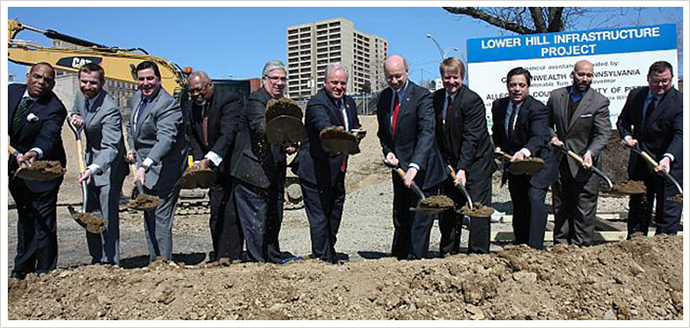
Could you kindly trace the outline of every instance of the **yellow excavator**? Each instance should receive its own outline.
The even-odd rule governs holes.
[[[138,48],[126,49],[118,47],[110,47],[60,33],[50,29],[44,30],[23,24],[17,20],[8,20],[8,59],[12,62],[24,65],[31,65],[41,62],[48,62],[59,70],[71,72],[78,72],[79,67],[86,63],[93,62],[103,67],[106,73],[106,78],[133,83],[135,79],[132,73],[138,63],[148,60],[157,63],[160,69],[162,86],[169,94],[176,95],[183,91],[187,83],[186,74],[179,66],[163,58],[148,54],[144,49]],[[28,30],[43,34],[46,38],[67,42],[84,48],[70,49],[55,47],[48,47],[42,46],[36,42],[17,39],[17,34],[24,30]]]

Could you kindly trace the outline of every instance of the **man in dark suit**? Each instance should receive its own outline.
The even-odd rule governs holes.
[[[667,61],[657,61],[650,66],[647,78],[648,87],[637,88],[630,92],[617,122],[618,131],[628,147],[638,147],[649,154],[659,165],[653,168],[635,152],[630,153],[628,172],[631,180],[643,180],[648,191],[643,195],[634,195],[629,198],[628,237],[634,234],[647,234],[651,217],[652,205],[656,199],[656,209],[655,222],[657,227],[656,234],[677,234],[680,223],[682,204],[667,199],[679,192],[670,181],[659,175],[663,169],[682,184],[683,168],[683,94],[673,87],[673,68]]]
[[[296,146],[289,142],[283,145],[269,144],[267,140],[265,114],[268,100],[283,98],[287,85],[286,80],[287,70],[282,62],[275,60],[265,64],[262,73],[262,87],[249,95],[248,101],[240,117],[239,130],[233,152],[231,173],[234,179],[234,191],[240,220],[246,241],[248,257],[252,260],[262,262],[280,263],[282,259],[278,238],[283,216],[284,196],[287,162],[286,154],[293,154],[296,150]]]
[[[456,173],[456,180],[448,177],[441,186],[442,193],[450,197],[459,206],[463,206],[467,201],[457,185],[464,185],[473,202],[491,206],[491,179],[494,168],[493,154],[494,150],[487,126],[485,105],[480,96],[463,84],[465,66],[459,59],[451,57],[444,60],[439,68],[444,87],[433,94],[433,100],[436,122],[436,139],[446,164],[452,166]],[[463,216],[453,211],[442,212],[439,222],[441,234],[440,251],[442,255],[459,253]],[[490,219],[475,218],[470,220],[469,227],[468,253],[488,253],[490,244]]]
[[[506,81],[509,96],[494,101],[492,105],[492,115],[493,119],[492,136],[496,150],[500,150],[512,156],[511,162],[529,157],[539,157],[545,161],[544,167],[537,173],[532,176],[524,174],[517,175],[504,171],[503,182],[508,181],[510,194],[513,205],[513,227],[515,238],[515,244],[526,244],[533,248],[542,249],[547,221],[547,214],[545,200],[549,185],[553,184],[557,178],[556,163],[556,158],[549,143],[548,111],[545,105],[529,95],[529,89],[531,78],[530,72],[520,66],[508,72]]]
[[[180,179],[185,169],[187,150],[182,110],[175,99],[162,89],[160,72],[156,63],[149,61],[142,61],[135,69],[139,89],[132,98],[133,112],[127,128],[130,151],[127,158],[131,161],[136,161],[138,167],[134,181],[142,183],[145,193],[161,198],[161,204],[156,208],[144,212],[145,229],[150,257],[148,261],[153,262],[158,256],[172,261],[172,230],[173,220],[181,185]]]
[[[309,223],[313,257],[332,263],[338,262],[335,246],[337,239],[337,234],[341,220],[345,196],[345,178],[348,156],[341,154],[332,154],[325,151],[321,143],[320,134],[325,128],[333,126],[342,126],[347,132],[360,128],[355,101],[350,97],[345,95],[347,85],[348,73],[346,67],[339,63],[331,63],[325,68],[324,87],[313,97],[308,102],[305,117],[305,123],[308,139],[300,145],[300,150],[295,161],[296,168],[295,173],[299,176]]]
[[[587,246],[591,244],[594,228],[600,180],[591,170],[582,168],[597,165],[600,152],[609,140],[611,125],[609,117],[609,100],[597,91],[590,88],[594,75],[594,66],[590,61],[582,60],[576,63],[570,76],[573,80],[573,85],[553,90],[547,104],[549,115],[549,125],[551,136],[551,144],[569,149],[582,157],[584,161],[582,165],[561,152],[557,153],[559,178],[552,188],[555,218],[554,235],[554,244],[560,243]]]
[[[92,264],[103,263],[116,265],[120,262],[119,243],[119,204],[122,187],[127,172],[126,153],[122,129],[122,116],[116,102],[103,88],[105,81],[105,73],[102,67],[93,63],[88,63],[81,67],[78,74],[80,90],[76,97],[74,105],[69,114],[69,121],[81,131],[82,127],[85,132],[86,138],[85,155],[87,168],[79,174],[79,182],[87,181],[88,201],[86,205],[86,212],[95,212],[105,220],[106,230],[99,234],[86,232],[89,251],[92,258]]]
[[[420,259],[427,255],[431,229],[436,215],[424,215],[413,213],[410,209],[417,206],[419,198],[411,189],[413,181],[422,189],[426,196],[437,195],[439,186],[449,173],[443,163],[434,134],[435,123],[433,106],[429,91],[408,80],[409,69],[406,60],[397,54],[388,58],[384,63],[384,72],[389,86],[381,93],[377,106],[377,116],[379,129],[377,134],[381,144],[385,161],[390,165],[401,167],[406,173],[402,180],[396,173],[392,174],[394,193],[393,221],[395,229],[392,246],[392,254],[398,259]]]
[[[186,112],[187,118],[187,137],[189,148],[198,166],[203,169],[211,168],[215,171],[217,179],[209,188],[209,194],[211,213],[209,223],[212,237],[213,255],[209,260],[217,261],[224,257],[229,261],[240,260],[242,253],[242,238],[237,216],[236,208],[232,194],[232,179],[230,175],[231,155],[238,129],[239,119],[243,106],[243,101],[239,96],[222,89],[216,89],[214,84],[206,73],[202,71],[193,71],[188,78],[191,101]]]
[[[52,91],[55,84],[55,71],[51,65],[46,63],[35,64],[26,76],[26,85],[12,84],[8,86],[8,128],[10,145],[21,154],[11,157],[7,167],[9,172],[16,171],[25,160],[33,163],[36,159],[59,161],[64,168],[67,163],[61,137],[62,125],[67,114],[64,106]],[[18,214],[17,233],[18,237],[16,254],[11,277],[22,279],[29,273],[44,274],[56,268],[58,251],[57,238],[57,221],[56,210],[59,187],[63,181],[62,177],[48,181],[31,181],[10,177],[9,188],[16,205]]]

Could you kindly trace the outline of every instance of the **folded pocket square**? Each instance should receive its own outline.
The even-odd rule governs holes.
[[[592,117],[594,115],[592,114],[584,114],[579,117],[584,118]]]

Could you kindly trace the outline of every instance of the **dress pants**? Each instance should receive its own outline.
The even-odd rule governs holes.
[[[240,180],[236,180],[234,189],[235,197],[239,219],[246,243],[248,259],[252,261],[263,262],[280,263],[281,257],[278,238],[282,221],[283,201],[283,195],[281,191],[276,189],[265,189],[252,185]]]
[[[120,178],[111,179],[111,184],[96,187],[92,178],[91,183],[87,184],[88,196],[86,211],[104,218],[106,230],[99,234],[94,234],[86,231],[86,236],[89,253],[92,259],[92,264],[100,264],[98,263],[118,265],[120,261],[119,244],[119,206],[120,196],[125,177],[124,173]]]
[[[56,210],[59,186],[47,191],[35,193],[28,189],[22,178],[10,179],[9,188],[16,204],[18,213],[17,234],[17,251],[14,262],[13,274],[20,277],[33,272],[40,274],[53,270],[57,267],[58,252],[57,227],[57,215]],[[63,178],[59,178],[61,184]]]
[[[547,215],[545,199],[548,188],[536,188],[530,184],[531,176],[527,175],[513,175],[509,173],[508,180],[509,190],[513,206],[513,222],[512,222],[515,238],[514,244],[526,244],[532,248],[539,249],[543,248],[544,237],[547,221]]]
[[[155,261],[157,257],[162,257],[168,260],[173,260],[173,240],[172,229],[174,216],[180,191],[180,186],[179,184],[169,190],[152,190],[144,187],[145,193],[159,197],[161,201],[160,205],[154,209],[150,210],[144,211],[144,222],[146,238],[149,252],[149,262],[151,263]]]
[[[439,225],[439,229],[441,233],[440,250],[441,255],[459,253],[461,238],[463,215],[452,211],[446,211],[440,214]],[[469,227],[468,253],[475,253],[484,254],[489,253],[491,232],[490,231],[490,218],[470,218]],[[473,202],[487,206],[491,206],[491,170],[486,169],[488,177],[472,177],[468,176],[468,180],[465,186]],[[455,202],[458,209],[468,203],[465,197],[450,177],[442,183],[441,189],[441,193],[449,197]]]
[[[325,187],[316,185],[301,179],[300,182],[303,194],[307,216],[310,226],[310,233],[312,248],[312,256],[331,263],[337,263],[337,254],[335,249],[335,245],[337,241],[337,235],[341,221],[345,197],[345,172],[340,172],[335,184],[331,187]]]
[[[676,235],[679,231],[682,208],[682,204],[666,199],[679,193],[675,186],[664,177],[651,172],[644,160],[640,158],[631,179],[644,181],[647,192],[643,194],[631,195],[629,203],[628,230],[628,238],[635,233],[642,233],[647,236],[649,228],[652,212],[652,205],[656,198],[656,211],[654,220],[657,227],[655,234],[663,234]],[[679,183],[682,183],[682,170],[673,170],[673,167],[671,173]]]
[[[586,182],[578,182],[573,179],[570,172],[564,172],[563,167],[560,172],[560,176],[557,182],[552,186],[554,211],[555,215],[554,230],[554,244],[571,244],[581,246],[587,246],[591,245],[595,227],[594,224],[598,200],[598,195],[600,180],[599,176],[592,174]]]
[[[211,233],[213,249],[213,254],[210,258],[211,261],[217,261],[222,258],[226,258],[229,260],[237,260],[241,259],[243,242],[241,229],[239,223],[235,200],[233,194],[233,181],[221,181],[213,184],[209,187],[209,194],[211,214],[209,221],[209,225]]]
[[[429,215],[422,215],[410,210],[412,208],[416,208],[419,200],[418,195],[411,189],[405,186],[402,179],[396,173],[392,173],[393,177],[394,198],[393,203],[394,207],[393,212],[394,233],[392,245],[392,253],[398,260],[415,259],[420,259],[428,255],[430,239],[430,235],[434,220],[437,218],[437,214]],[[437,186],[423,191],[426,197],[438,194],[439,187]]]

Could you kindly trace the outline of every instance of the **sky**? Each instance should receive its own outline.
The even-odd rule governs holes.
[[[401,54],[407,58],[410,68],[410,78],[414,81],[438,77],[439,50],[426,35],[430,33],[451,56],[466,58],[467,39],[507,35],[511,34],[481,21],[448,13],[439,7],[368,7],[284,8],[228,7],[180,7],[176,8],[128,7],[72,7],[62,8],[30,7],[8,7],[8,19],[18,19],[24,24],[45,30],[49,29],[101,44],[126,48],[144,48],[151,54],[168,59],[183,68],[189,66],[196,70],[204,70],[213,78],[227,78],[231,74],[233,79],[258,78],[265,62],[276,59],[286,62],[286,27],[339,17],[352,21],[356,30],[382,37],[388,41],[390,54]],[[639,25],[651,25],[682,22],[682,8],[654,8],[646,9],[643,16],[634,10],[621,11],[614,8],[579,21],[577,31],[600,27]],[[19,39],[36,41],[44,45],[50,45],[50,40],[37,33],[24,30],[17,35]],[[9,63],[8,71],[20,81],[27,70],[24,66]],[[232,3],[209,3],[214,6],[227,6],[238,5]],[[417,6],[427,5],[417,1]],[[76,2],[79,6],[88,2]],[[14,5],[27,6],[18,2]],[[152,2],[151,5],[165,4]]]

